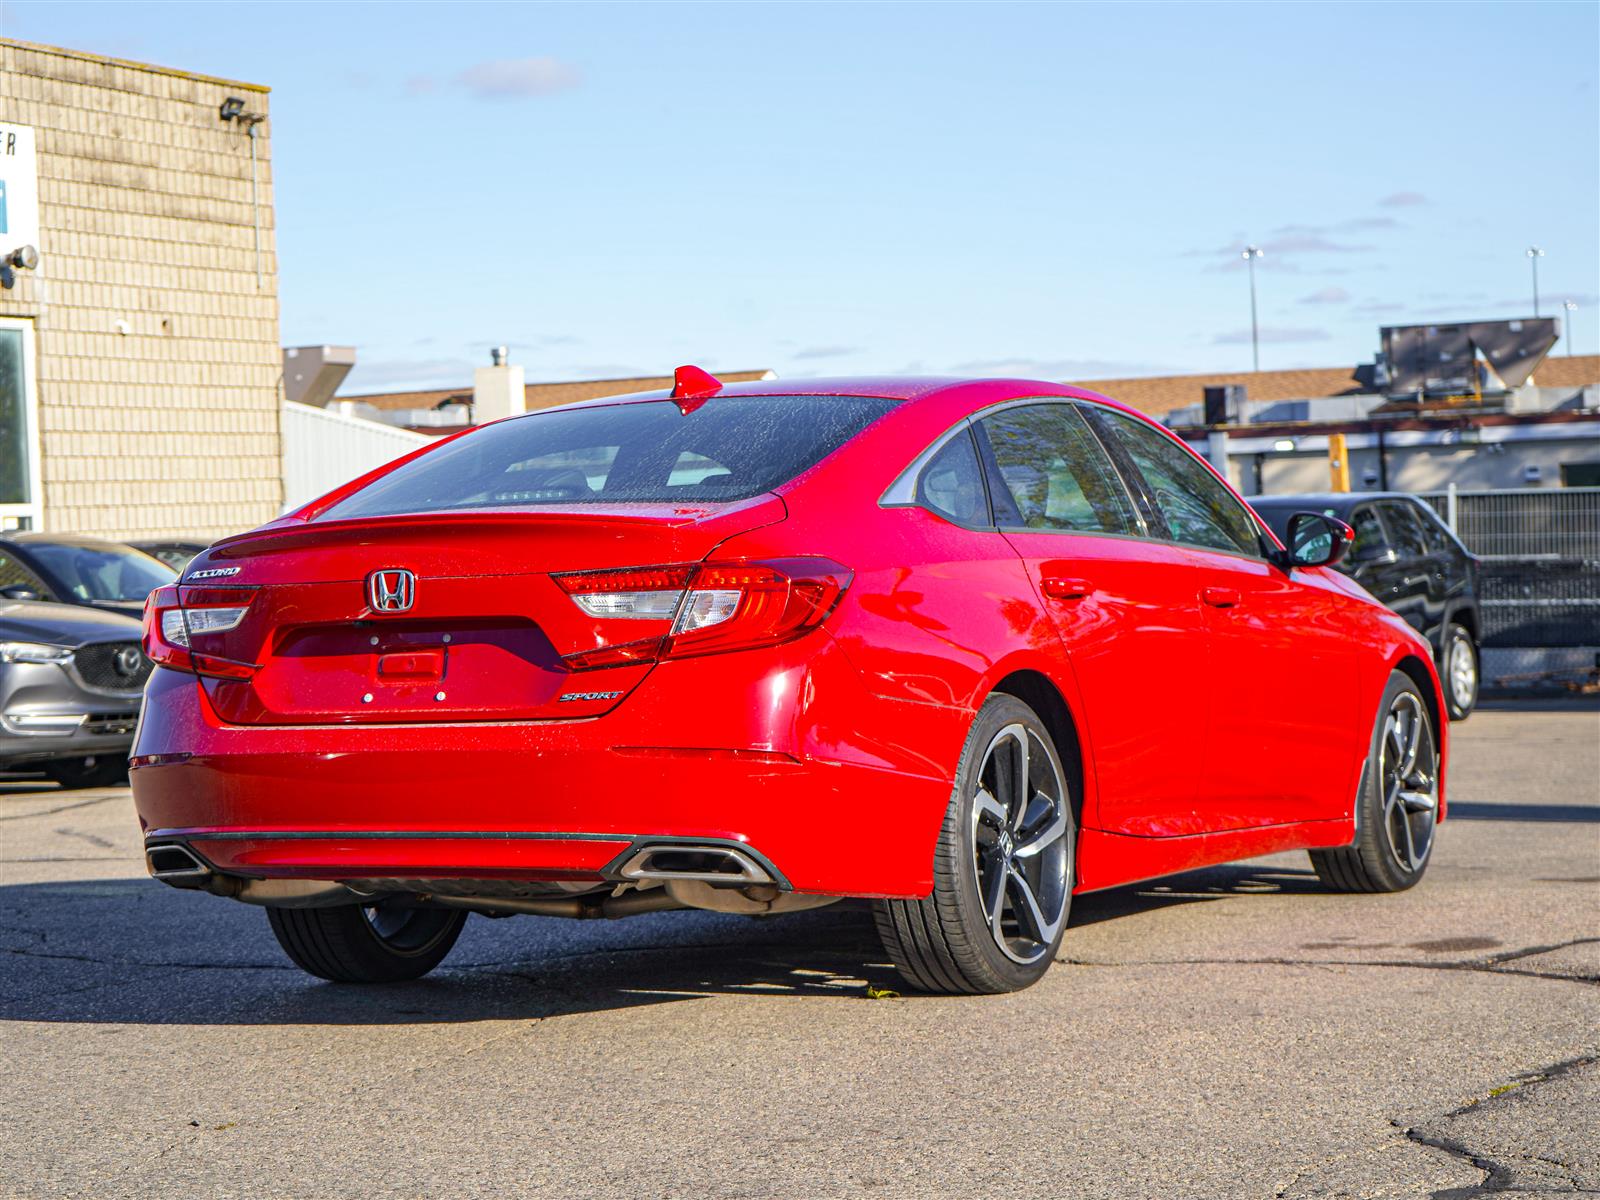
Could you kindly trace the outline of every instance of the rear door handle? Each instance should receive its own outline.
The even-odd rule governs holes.
[[[1044,595],[1053,599],[1074,600],[1086,598],[1093,590],[1089,581],[1079,578],[1051,575],[1044,575],[1041,580],[1041,589]]]
[[[1213,607],[1222,608],[1230,608],[1236,606],[1240,603],[1240,593],[1235,589],[1219,587],[1204,587],[1201,592],[1201,598],[1204,603]]]

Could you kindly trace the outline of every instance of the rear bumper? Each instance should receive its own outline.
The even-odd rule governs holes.
[[[340,727],[246,727],[221,724],[194,678],[161,669],[152,677],[132,769],[134,797],[148,843],[183,842],[220,871],[252,876],[316,878],[437,877],[599,881],[634,848],[663,838],[727,843],[746,846],[792,890],[856,896],[919,896],[931,890],[934,846],[952,786],[937,759],[907,751],[908,744],[939,747],[953,736],[946,769],[953,769],[965,716],[916,704],[919,737],[908,736],[900,706],[871,697],[825,634],[770,651],[661,664],[618,709],[601,718],[564,721]]]

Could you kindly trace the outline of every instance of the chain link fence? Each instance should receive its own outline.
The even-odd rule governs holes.
[[[1566,488],[1422,493],[1417,497],[1432,506],[1472,552],[1481,557],[1481,612],[1486,675],[1532,673],[1594,666],[1600,647],[1600,488]]]

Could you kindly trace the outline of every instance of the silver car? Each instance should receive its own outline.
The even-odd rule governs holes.
[[[67,787],[105,786],[123,777],[151,663],[140,650],[140,622],[121,614],[87,607],[41,602],[0,600],[0,771],[39,771]]]

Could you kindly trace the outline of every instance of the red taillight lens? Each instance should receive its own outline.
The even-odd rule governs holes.
[[[657,620],[664,626],[659,634],[571,654],[564,660],[572,669],[589,669],[779,644],[818,626],[834,608],[852,579],[851,571],[828,559],[809,557],[755,562],[731,562],[576,573],[554,577],[586,614],[604,619]]]
[[[255,665],[195,651],[192,646],[193,636],[224,632],[237,626],[248,610],[250,593],[191,590],[186,603],[181,602],[179,588],[165,585],[149,594],[144,607],[142,641],[144,652],[156,665],[200,675],[226,679],[249,679],[256,669]]]

